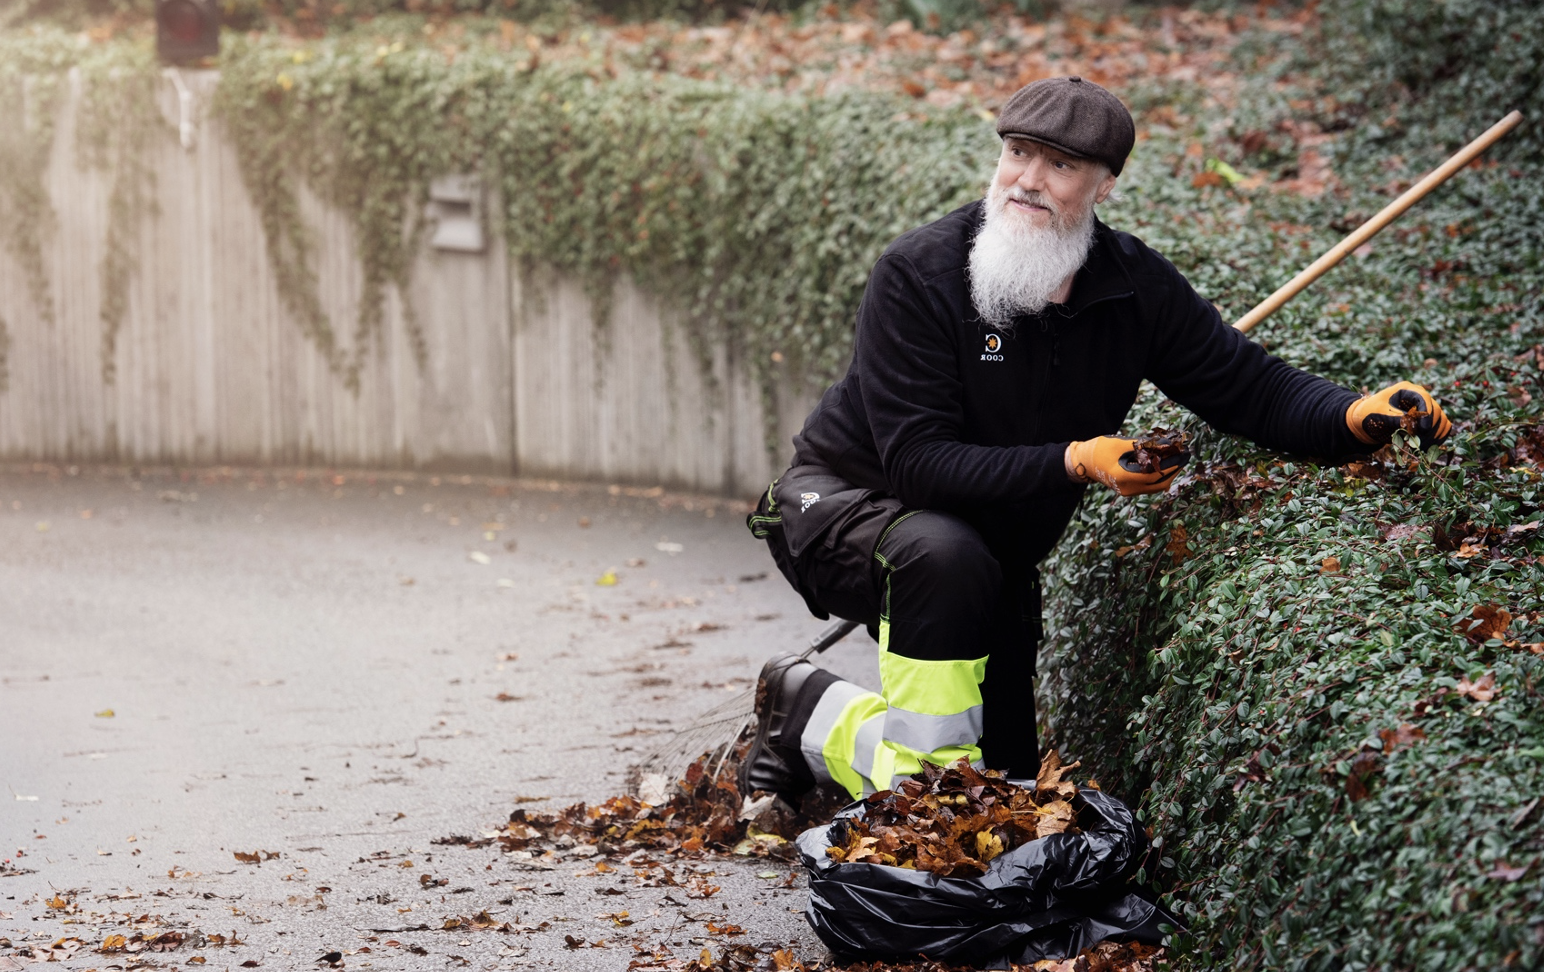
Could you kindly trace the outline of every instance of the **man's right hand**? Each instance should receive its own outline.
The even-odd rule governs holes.
[[[1156,471],[1144,471],[1136,460],[1136,440],[1124,437],[1104,436],[1099,438],[1069,443],[1064,455],[1064,463],[1068,477],[1074,481],[1086,483],[1097,480],[1114,489],[1122,496],[1128,496],[1163,491],[1189,459],[1188,450],[1182,450],[1161,460]]]

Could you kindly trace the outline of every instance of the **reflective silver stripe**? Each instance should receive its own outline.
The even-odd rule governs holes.
[[[892,705],[886,712],[883,739],[925,754],[950,746],[973,746],[979,741],[983,728],[983,705],[977,705],[959,713],[944,716],[928,715],[897,708]]]
[[[800,747],[808,767],[818,782],[832,782],[833,778],[827,768],[823,752],[826,741],[848,703],[859,696],[869,694],[867,690],[848,681],[837,681],[828,686],[819,699],[800,737]]]
[[[883,742],[883,731],[886,713],[879,713],[864,722],[857,733],[855,749],[851,766],[865,779],[865,792],[872,792],[875,788],[872,782],[873,770],[876,752]]]

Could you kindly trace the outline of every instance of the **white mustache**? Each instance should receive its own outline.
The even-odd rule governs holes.
[[[1055,215],[1060,215],[1060,210],[1047,195],[1037,190],[1025,190],[1016,185],[1009,188],[1007,194],[1008,199],[1029,205],[1038,206],[1048,209]]]

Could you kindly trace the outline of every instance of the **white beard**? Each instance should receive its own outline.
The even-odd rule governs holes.
[[[974,305],[984,323],[1007,331],[1017,316],[1042,312],[1068,277],[1083,265],[1094,240],[1094,213],[1091,200],[1075,223],[1042,193],[1026,192],[1016,186],[1004,188],[994,184],[988,193],[984,226],[972,245],[968,268],[969,282]],[[1052,208],[1050,225],[1036,226],[1026,215],[1006,208],[1010,197]]]

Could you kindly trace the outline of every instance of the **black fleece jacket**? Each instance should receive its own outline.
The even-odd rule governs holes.
[[[857,317],[854,355],[848,374],[831,386],[794,440],[797,464],[823,465],[856,486],[883,491],[911,508],[952,511],[978,526],[999,556],[1029,567],[1045,557],[1062,534],[1086,488],[1068,481],[1062,458],[1067,443],[1119,432],[1144,378],[1218,430],[1245,436],[1268,448],[1308,456],[1344,456],[1361,450],[1343,418],[1356,393],[1289,366],[1222,321],[1215,307],[1199,296],[1174,266],[1134,237],[1098,224],[1089,257],[1074,279],[1070,300],[996,330],[981,322],[970,297],[967,275],[969,248],[982,223],[984,204],[980,200],[896,239],[874,266]]]

